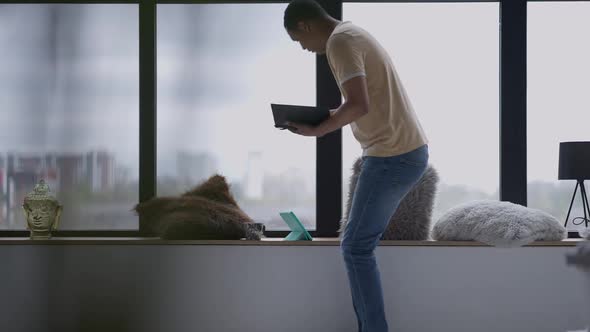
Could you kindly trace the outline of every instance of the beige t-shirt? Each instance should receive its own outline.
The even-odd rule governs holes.
[[[329,37],[326,47],[326,53],[329,64],[342,94],[347,97],[341,85],[353,77],[366,76],[369,99],[369,112],[351,123],[351,128],[354,136],[360,144],[363,150],[363,156],[372,156],[385,157],[399,155],[413,150],[429,142],[421,126],[399,77],[389,56],[385,50],[369,33],[348,21],[340,23]]]

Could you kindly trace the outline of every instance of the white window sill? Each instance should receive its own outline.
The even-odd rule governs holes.
[[[337,238],[316,238],[312,241],[284,241],[283,238],[264,238],[260,241],[240,240],[162,240],[158,238],[126,237],[95,238],[85,237],[56,237],[46,240],[32,240],[28,238],[10,238],[0,238],[0,245],[21,245],[25,244],[58,245],[216,245],[265,246],[339,246],[341,241]],[[380,242],[379,246],[431,246],[454,247],[460,246],[473,247],[490,247],[486,244],[474,241],[394,241],[389,240]],[[544,247],[574,247],[585,239],[566,239],[562,241],[536,241],[525,246]]]

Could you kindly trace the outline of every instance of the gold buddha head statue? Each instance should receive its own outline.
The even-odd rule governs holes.
[[[36,184],[32,192],[31,192],[24,197],[23,210],[26,218],[27,226],[30,231],[30,235],[31,239],[47,239],[51,237],[51,231],[57,229],[62,210],[62,207],[59,203],[56,198],[51,195],[49,187],[44,180],[40,180],[38,184]]]

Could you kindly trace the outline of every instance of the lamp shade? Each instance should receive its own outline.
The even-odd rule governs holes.
[[[569,179],[574,180],[590,179],[590,142],[561,142],[559,150],[559,160],[558,179],[563,180]]]

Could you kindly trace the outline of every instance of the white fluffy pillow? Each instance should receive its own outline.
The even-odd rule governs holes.
[[[473,240],[499,247],[513,247],[525,245],[536,240],[557,241],[566,238],[566,230],[555,217],[542,211],[507,202],[488,200],[481,200],[467,203],[454,207],[445,213],[434,226],[432,236],[433,240],[449,240],[454,241]]]

